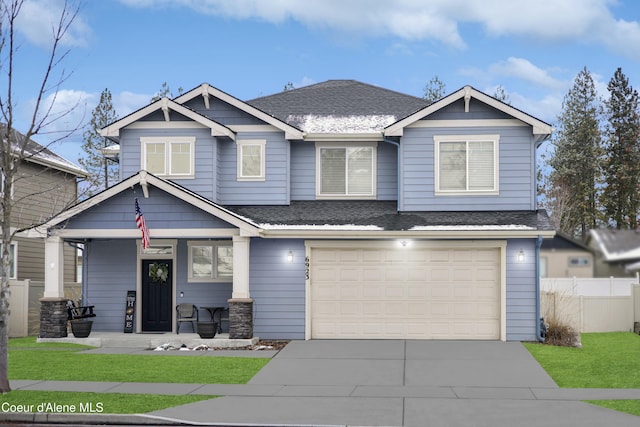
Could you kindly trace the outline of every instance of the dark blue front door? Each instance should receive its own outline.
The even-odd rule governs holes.
[[[172,316],[173,312],[172,301],[172,260],[142,260],[142,332],[168,332],[172,330]],[[150,275],[150,271],[156,273]]]

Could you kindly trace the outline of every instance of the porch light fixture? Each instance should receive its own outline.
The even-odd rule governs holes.
[[[294,255],[292,251],[290,250],[288,253],[286,258],[288,263],[293,263],[294,257]]]
[[[525,254],[523,250],[521,249],[517,255],[517,257],[516,259],[518,263],[523,263],[525,260]]]

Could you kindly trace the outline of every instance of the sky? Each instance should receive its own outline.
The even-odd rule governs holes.
[[[640,2],[634,0],[86,0],[68,0],[80,9],[63,39],[61,49],[65,55],[52,72],[51,83],[59,83],[57,93],[47,92],[42,104],[50,107],[55,120],[33,139],[76,163],[85,129],[104,89],[111,91],[115,111],[120,118],[148,104],[166,81],[175,97],[205,82],[244,101],[282,91],[288,81],[299,87],[334,79],[352,79],[419,97],[423,96],[425,85],[436,75],[445,85],[448,94],[468,84],[492,96],[500,85],[515,107],[553,125],[562,110],[562,103],[576,76],[585,66],[590,72],[603,99],[607,98],[607,84],[619,66],[634,88],[640,87]],[[14,27],[18,41],[14,61],[13,98],[15,109],[15,126],[19,131],[29,123],[50,53],[53,27],[60,14],[64,0],[26,0]],[[5,67],[0,67],[0,97],[6,97],[8,83]],[[59,141],[71,128],[79,130]],[[0,61],[6,64],[6,51]]]

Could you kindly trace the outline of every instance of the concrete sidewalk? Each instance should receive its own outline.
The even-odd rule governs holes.
[[[640,389],[560,389],[520,343],[492,342],[392,341],[294,341],[277,354],[269,364],[246,385],[201,384],[95,383],[49,381],[12,381],[13,390],[48,390],[110,393],[181,394],[215,395],[223,397],[153,412],[126,421],[133,423],[177,423],[219,425],[297,425],[424,426],[593,426],[638,426],[640,418],[583,403],[581,400],[640,399]],[[104,423],[119,417],[94,415],[84,419]],[[267,356],[262,352],[247,352],[252,356]],[[235,355],[246,352],[231,351]]]

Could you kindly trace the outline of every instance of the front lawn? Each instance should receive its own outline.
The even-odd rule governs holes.
[[[270,358],[242,358],[207,356],[187,356],[154,354],[150,350],[149,355],[86,354],[82,352],[87,346],[64,343],[37,343],[34,337],[9,339],[9,380],[113,381],[118,382],[135,382],[244,384],[269,362]],[[49,404],[61,405],[64,413],[79,413],[92,408],[96,413],[115,414],[144,413],[216,397],[199,395],[144,395],[113,393],[82,393],[15,390],[0,396],[0,413],[13,405],[21,405],[28,408],[32,405]],[[21,407],[13,406],[19,413]]]
[[[640,336],[629,332],[618,333],[595,333],[581,334],[583,348],[570,348],[531,343],[524,344],[533,356],[560,387],[569,388],[640,388]],[[640,400],[619,400],[617,401],[591,401],[590,403],[640,416]]]

